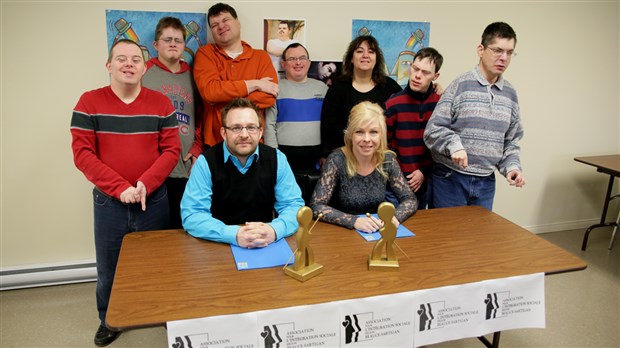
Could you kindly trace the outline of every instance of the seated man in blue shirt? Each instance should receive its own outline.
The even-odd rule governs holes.
[[[223,109],[221,134],[224,140],[203,152],[194,165],[181,202],[181,214],[184,229],[195,237],[236,245],[246,248],[262,248],[280,239],[292,235],[298,228],[296,214],[304,204],[300,190],[285,156],[278,150],[259,143],[263,133],[259,109],[253,102],[244,98],[235,98]],[[277,215],[274,219],[274,209]]]

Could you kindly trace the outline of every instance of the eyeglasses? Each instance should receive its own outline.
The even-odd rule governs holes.
[[[158,40],[160,40],[166,43],[167,44],[171,44],[174,40],[174,43],[179,44],[185,43],[183,39],[168,37],[165,38],[161,38]]]
[[[304,56],[300,56],[302,57],[290,57],[285,59],[286,62],[293,63],[297,61],[303,63],[307,61],[308,61],[308,57]]]
[[[261,128],[261,127],[253,125],[249,125],[251,126],[234,126],[230,127],[224,126],[222,127],[230,131],[234,134],[240,134],[244,128],[248,133],[249,134],[256,134]]]
[[[512,50],[507,51],[505,50],[493,47],[485,47],[492,51],[493,56],[496,57],[500,57],[506,54],[508,58],[509,58],[517,56],[517,53]]]

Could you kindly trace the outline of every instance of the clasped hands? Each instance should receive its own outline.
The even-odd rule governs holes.
[[[240,247],[247,248],[262,248],[274,242],[276,237],[275,231],[271,225],[261,222],[246,222],[246,224],[241,226],[237,232],[237,243]]]
[[[364,217],[358,217],[354,224],[354,228],[359,231],[367,233],[373,233],[378,231],[384,225],[383,221],[368,214]],[[400,223],[396,217],[392,217],[392,221],[397,228]]]
[[[120,201],[125,204],[132,204],[140,202],[141,204],[142,211],[146,211],[146,199],[147,191],[145,185],[140,181],[138,181],[135,187],[132,186],[123,191],[120,195]]]

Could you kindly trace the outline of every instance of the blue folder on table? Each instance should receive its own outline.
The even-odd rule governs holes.
[[[293,252],[285,239],[280,239],[280,240],[271,244],[264,248],[260,248],[248,249],[233,245],[231,247],[236,266],[238,270],[246,270],[262,268],[267,268],[285,265],[287,263],[293,263],[294,261]]]
[[[416,235],[406,227],[404,225],[400,224],[397,228],[396,238],[411,237]],[[361,232],[363,231],[355,230],[361,236],[367,241],[377,241],[381,239],[381,235],[379,231],[371,233]],[[371,214],[374,218],[378,218],[377,214]],[[358,215],[364,217],[367,215]]]

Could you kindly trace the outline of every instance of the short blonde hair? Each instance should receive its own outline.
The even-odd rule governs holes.
[[[380,133],[380,139],[378,148],[373,157],[377,169],[382,176],[387,180],[388,175],[383,168],[383,164],[387,153],[394,153],[387,148],[386,122],[383,109],[378,104],[365,101],[359,103],[351,109],[349,116],[348,125],[344,133],[344,145],[342,149],[346,157],[347,173],[349,177],[353,177],[357,172],[357,160],[352,152],[353,144],[352,137],[356,129],[360,128],[364,123],[375,122],[379,125]]]

